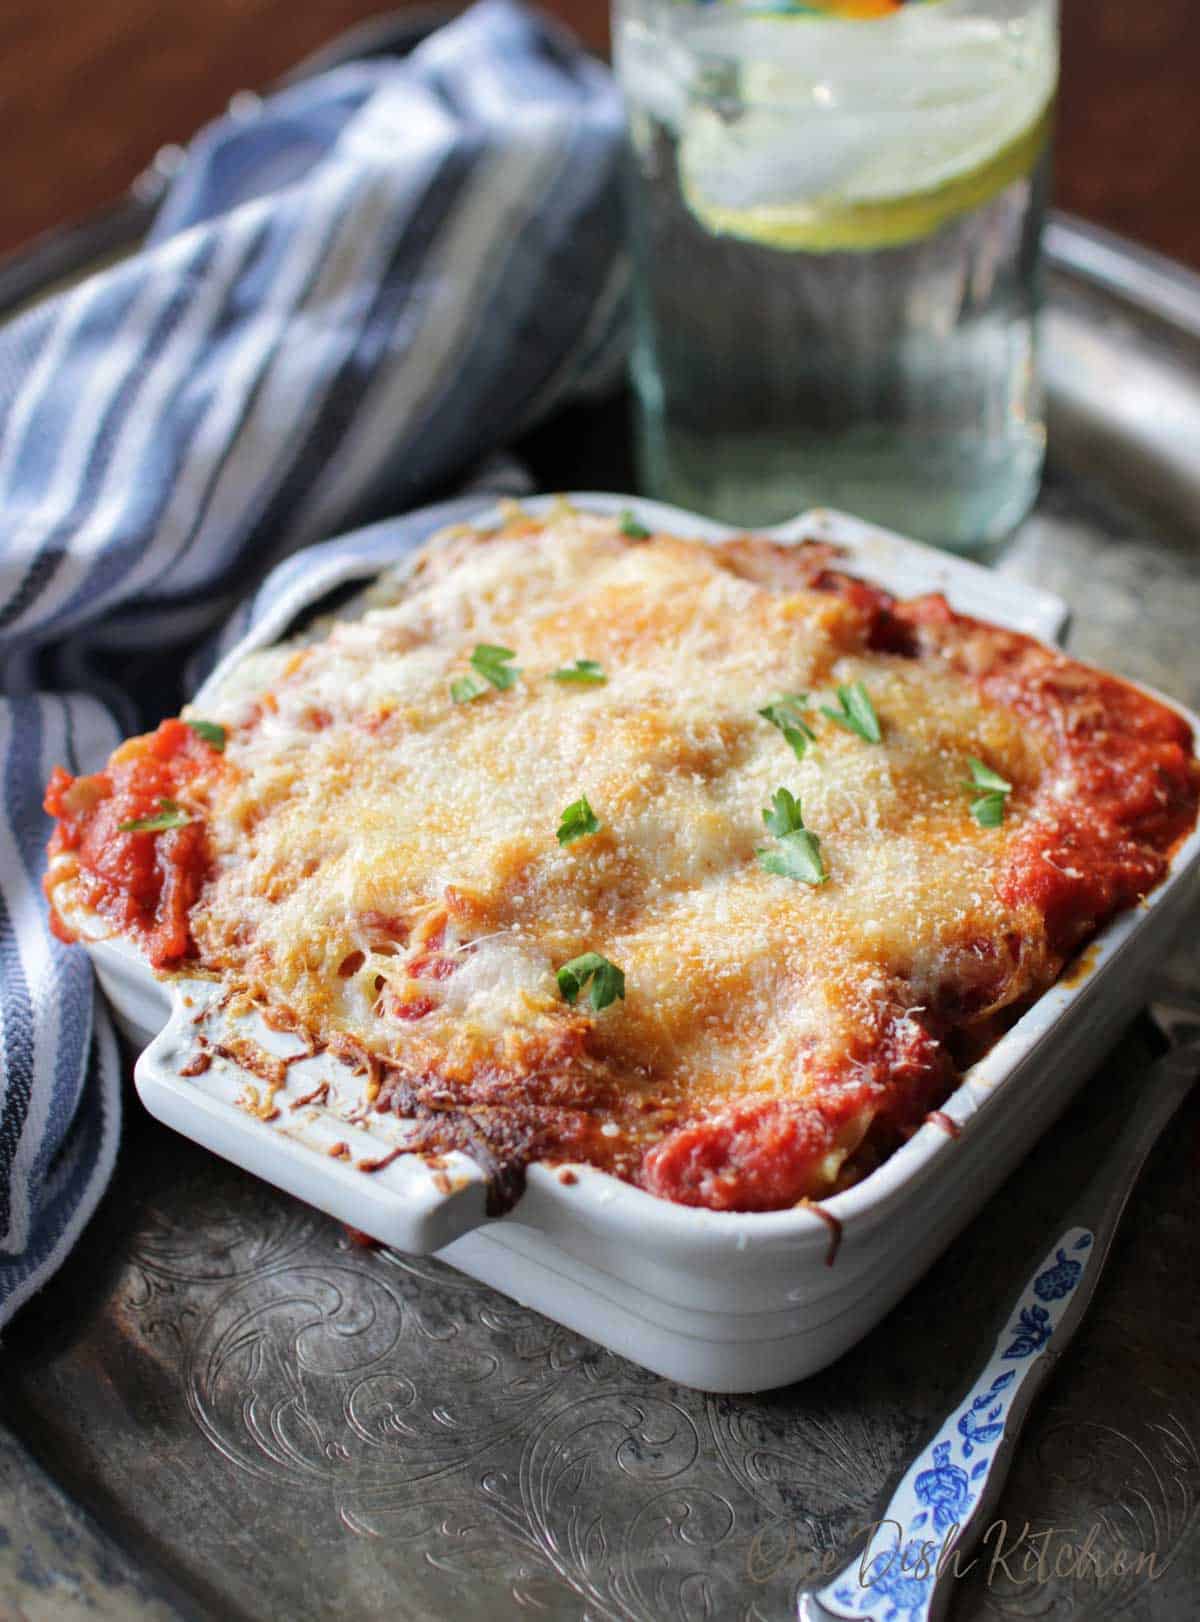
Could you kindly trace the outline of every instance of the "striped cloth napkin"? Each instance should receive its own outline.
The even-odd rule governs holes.
[[[55,1271],[92,1213],[113,1169],[120,1127],[123,1060],[85,955],[52,938],[40,889],[49,824],[39,804],[50,769],[95,770],[123,734],[144,729],[181,704],[187,659],[255,625],[282,624],[303,600],[481,506],[479,493],[294,557],[298,549],[462,483],[506,442],[567,400],[610,388],[622,363],[626,299],[615,186],[622,115],[609,75],[552,26],[508,0],[484,0],[403,59],[347,65],[271,98],[252,118],[226,119],[197,138],[144,250],[0,330],[0,1056],[0,1325]]]

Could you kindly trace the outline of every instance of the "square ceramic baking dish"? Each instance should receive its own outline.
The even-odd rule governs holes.
[[[261,1099],[262,1082],[225,1057],[194,1074],[194,1029],[226,1018],[209,1007],[212,988],[199,981],[159,982],[136,950],[121,940],[89,943],[99,978],[125,1031],[146,1048],[134,1072],[142,1103],[160,1120],[253,1173],[399,1250],[438,1254],[443,1260],[663,1375],[698,1388],[736,1393],[779,1386],[825,1366],[869,1330],[942,1251],[1052,1122],[1140,1004],[1154,969],[1200,890],[1200,832],[1177,851],[1168,876],[1141,906],[1113,920],[1068,971],[973,1068],[942,1109],[960,1133],[929,1122],[880,1168],[822,1206],[832,1223],[803,1208],[764,1214],[719,1213],[667,1203],[588,1166],[574,1167],[574,1182],[535,1164],[520,1202],[503,1218],[487,1218],[482,1173],[461,1154],[428,1159],[402,1151],[406,1124],[368,1108],[361,1080],[324,1055],[289,1064],[286,1084],[273,1099]],[[1046,593],[836,513],[819,510],[766,532],[783,540],[817,537],[841,547],[847,568],[903,596],[940,589],[957,609],[1052,641],[1064,628],[1066,607]],[[628,510],[648,527],[714,540],[734,531],[677,509],[625,496],[572,494],[576,506],[601,513]],[[283,633],[279,623],[263,625],[229,656],[197,696],[198,704],[232,662]],[[290,1056],[299,1044],[253,1020],[251,1035],[271,1051]],[[524,502],[532,513],[546,512],[555,497]],[[486,527],[499,512],[473,518]]]

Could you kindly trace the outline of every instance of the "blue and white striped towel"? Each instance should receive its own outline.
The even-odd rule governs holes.
[[[229,635],[290,613],[337,575],[421,540],[435,525],[479,506],[479,495],[292,556],[300,547],[410,505],[463,476],[559,403],[611,386],[622,362],[625,304],[616,192],[621,110],[609,76],[554,28],[507,0],[484,0],[402,61],[351,64],[276,96],[250,120],[224,121],[199,137],[143,252],[20,318],[0,334],[0,956],[0,1062],[0,1325],[59,1266],[94,1209],[113,1168],[120,1122],[122,1059],[84,954],[52,939],[39,887],[49,826],[39,801],[52,766],[94,770],[121,736],[179,707],[185,658],[233,614]]]

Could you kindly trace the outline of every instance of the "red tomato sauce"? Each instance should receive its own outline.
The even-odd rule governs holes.
[[[792,1206],[813,1186],[815,1169],[834,1144],[837,1123],[836,1114],[828,1105],[774,1100],[731,1107],[672,1133],[650,1149],[644,1158],[640,1182],[650,1193],[679,1203],[726,1211],[764,1211]]]
[[[1144,896],[1165,875],[1171,851],[1196,822],[1197,782],[1190,728],[1175,712],[1097,672],[1087,672],[1088,684],[1056,695],[1052,681],[1030,683],[1009,693],[1003,670],[983,682],[984,689],[1054,733],[1058,759],[1055,782],[1068,793],[1041,822],[1016,837],[1000,887],[1004,901],[1032,901],[1046,918],[1051,947],[1065,954],[1080,942],[1098,923]]]
[[[650,1192],[678,1203],[729,1211],[765,1211],[786,1208],[829,1187],[822,1161],[854,1132],[855,1117],[871,1114],[873,1137],[879,1146],[894,1147],[918,1128],[930,1108],[944,1097],[954,1077],[954,1067],[935,1035],[914,1019],[894,1019],[873,1049],[849,1056],[839,1073],[816,1079],[811,1098],[741,1102],[675,1131],[646,1151],[639,1180]]]
[[[896,605],[896,618],[911,627],[918,652],[938,656],[974,679],[984,696],[1026,719],[1047,741],[1053,766],[1039,792],[1038,816],[1012,839],[998,888],[1006,904],[1032,903],[1044,916],[1050,950],[1064,956],[1116,912],[1137,902],[1165,876],[1172,851],[1196,824],[1200,776],[1189,724],[1171,708],[1121,681],[1042,647],[1030,638],[957,615],[939,595]]]
[[[957,615],[939,594],[906,602],[826,566],[815,554],[806,584],[838,595],[862,615],[867,646],[882,653],[943,660],[975,682],[985,697],[1021,716],[1047,739],[1050,768],[1038,790],[1037,814],[1010,841],[999,880],[1000,898],[1011,907],[1029,903],[1043,916],[1049,952],[1062,960],[1115,913],[1136,903],[1165,876],[1172,851],[1196,824],[1200,777],[1190,726],[1175,711],[1113,677],[1088,668],[1023,635]],[[915,1130],[956,1084],[955,1021],[974,1019],[1014,975],[1024,943],[1013,938],[982,954],[980,984],[948,988],[938,1004],[946,1030],[940,1035],[911,1020],[894,1021],[874,1052],[848,1060],[844,1075],[817,1078],[807,1099],[741,1102],[679,1127],[646,1151],[638,1179],[650,1192],[676,1202],[728,1211],[765,1211],[790,1206],[824,1186],[824,1158],[840,1143],[856,1112],[871,1113],[871,1146],[886,1153]]]
[[[81,904],[105,919],[117,931],[137,938],[155,969],[170,970],[195,954],[187,916],[211,867],[204,819],[189,807],[190,822],[160,831],[122,831],[121,825],[157,814],[163,800],[175,801],[199,778],[223,767],[222,754],[181,720],[164,720],[156,731],[121,745],[103,771],[77,779],[60,767],[51,776],[44,802],[45,810],[58,820],[47,851],[52,859],[65,851],[75,856],[75,892]],[[75,938],[53,907],[54,890],[63,877],[52,865],[45,882],[55,934],[67,941]]]

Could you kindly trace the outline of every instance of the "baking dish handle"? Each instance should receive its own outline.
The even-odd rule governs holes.
[[[385,1245],[410,1254],[433,1254],[488,1220],[486,1179],[478,1164],[459,1153],[431,1157],[405,1149],[401,1122],[393,1139],[322,1107],[320,1096],[333,1062],[322,1054],[304,1055],[287,1067],[287,1082],[267,1091],[260,1074],[238,1062],[228,1042],[202,1040],[209,1001],[219,1009],[218,987],[197,980],[176,983],[172,1017],[138,1059],[133,1078],[141,1101],[153,1117],[243,1168]],[[269,1029],[259,1039],[271,1041]]]

